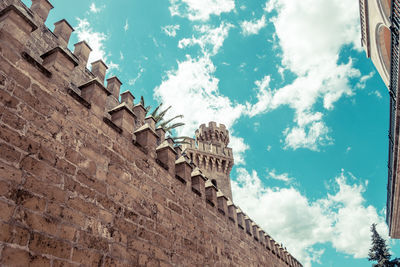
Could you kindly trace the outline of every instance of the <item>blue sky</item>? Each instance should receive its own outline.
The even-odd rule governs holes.
[[[236,164],[231,173],[234,202],[306,266],[367,266],[366,258],[370,243],[369,226],[375,221],[382,235],[387,236],[385,217],[387,173],[388,121],[389,99],[385,86],[360,46],[358,1],[338,0],[327,1],[311,0],[203,0],[101,1],[72,0],[68,1],[52,0],[54,7],[46,23],[51,30],[55,21],[66,18],[75,29],[69,45],[71,51],[75,42],[86,39],[93,50],[88,62],[101,58],[109,65],[108,76],[117,75],[123,83],[122,91],[129,90],[139,99],[142,94],[152,106],[162,102],[173,107],[169,115],[183,114],[186,125],[179,130],[178,134],[191,136],[199,125],[212,120],[227,125],[232,136],[230,145],[234,150]],[[399,246],[391,240],[393,253],[399,255]]]

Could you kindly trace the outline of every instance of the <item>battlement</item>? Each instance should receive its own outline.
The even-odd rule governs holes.
[[[217,126],[216,122],[209,122],[208,127],[204,124],[200,125],[199,129],[197,129],[195,133],[197,143],[198,142],[203,142],[201,143],[211,144],[215,146],[223,148],[227,147],[227,146],[229,142],[229,132],[226,128],[224,124],[219,124],[221,125]]]
[[[198,140],[191,138],[186,138],[184,141],[187,143],[182,144],[182,148],[185,149],[195,149],[202,152],[214,154],[225,158],[233,159],[233,155],[232,148],[226,147],[221,147],[221,146]]]
[[[117,76],[106,79],[107,66],[101,59],[91,63],[91,71],[86,68],[91,49],[85,41],[76,42],[73,53],[67,48],[73,28],[65,19],[58,20],[52,32],[44,24],[53,5],[48,0],[33,0],[30,9],[18,0],[3,0],[0,5],[0,152],[0,265],[43,266],[73,265],[98,266],[176,266],[209,265],[230,266],[300,266],[302,265],[238,208],[220,185],[216,185],[193,161],[185,151],[193,150],[215,158],[214,169],[226,173],[233,164],[232,149],[226,147],[229,142],[229,133],[222,124],[218,128],[214,122],[200,127],[194,138],[186,148],[175,145],[162,129],[156,127],[154,118],[146,116],[145,107],[134,103],[135,96],[128,90],[120,94],[122,83]]]

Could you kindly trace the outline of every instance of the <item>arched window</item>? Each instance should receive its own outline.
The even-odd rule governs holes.
[[[377,45],[380,59],[384,69],[384,70],[388,76],[389,75],[390,69],[391,44],[391,34],[390,30],[384,25],[382,24],[378,26],[377,35]]]
[[[392,1],[390,0],[378,0],[379,5],[386,19],[389,21],[389,17],[391,13],[391,9]]]
[[[211,179],[211,183],[216,187],[217,187],[217,181],[215,179]]]

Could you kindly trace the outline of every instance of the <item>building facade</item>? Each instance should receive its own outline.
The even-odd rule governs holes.
[[[389,227],[389,235],[393,238],[400,238],[400,204],[399,200],[400,196],[399,171],[399,150],[399,93],[399,40],[400,18],[400,1],[396,0],[359,0],[360,10],[361,36],[361,43],[365,50],[367,57],[371,59],[387,88],[390,96],[390,114],[389,125],[388,168],[386,221]]]

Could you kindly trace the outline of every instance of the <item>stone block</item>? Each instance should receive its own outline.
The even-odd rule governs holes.
[[[133,108],[134,102],[135,97],[133,95],[130,91],[126,91],[121,94],[121,103],[126,103],[126,104],[129,108]]]
[[[90,46],[88,45],[86,41],[81,41],[75,44],[74,45],[74,55],[80,60],[80,64],[84,67],[86,67],[90,53],[92,50]]]
[[[166,141],[162,143],[156,148],[157,160],[161,163],[162,167],[166,169],[170,174],[173,178],[175,175],[175,164],[176,152],[172,146]]]
[[[151,129],[155,130],[156,128],[156,121],[154,117],[153,116],[149,116],[145,118],[145,123],[148,124]]]
[[[72,56],[73,55],[62,48],[58,46],[40,56],[43,60],[43,66],[49,70],[53,73],[62,74],[65,78],[69,77],[72,71],[78,64],[78,60]]]
[[[212,206],[213,207],[215,207],[217,202],[217,190],[218,190],[212,182],[208,179],[205,184],[205,188],[206,202]]]
[[[29,249],[33,252],[39,254],[47,254],[55,256],[55,257],[69,259],[71,254],[72,246],[67,243],[58,239],[49,237],[39,233],[33,233],[31,239],[29,243]]]
[[[224,215],[228,215],[228,208],[227,203],[228,199],[219,189],[217,192],[217,203],[218,211]]]
[[[72,257],[72,261],[73,261],[86,266],[100,266],[102,262],[102,259],[103,255],[95,251],[91,250],[75,248],[74,247]]]
[[[252,234],[255,240],[259,241],[260,237],[259,239],[259,228],[253,221],[251,225],[252,230]]]
[[[139,104],[136,104],[133,108],[133,110],[135,114],[137,117],[137,124],[139,127],[143,125],[145,120],[146,112],[145,106],[144,108],[143,105]]]
[[[244,214],[240,208],[237,208],[236,211],[237,223],[239,228],[243,230],[245,229],[245,223],[244,219],[245,215]]]
[[[107,96],[111,94],[97,79],[94,79],[78,87],[81,89],[81,95],[85,100],[91,104],[93,112],[97,115],[102,117],[104,115]]]
[[[45,267],[46,266],[50,266],[50,260],[42,256],[36,255],[35,256],[31,255],[28,251],[16,248],[9,247],[5,247],[2,252],[2,257],[0,262],[2,266],[37,266],[37,267],[41,266]]]
[[[8,41],[16,50],[21,50],[27,41],[30,37],[30,33],[37,28],[36,24],[18,7],[14,5],[11,5],[0,11],[0,31],[3,35],[2,37],[2,41]]]
[[[53,33],[57,36],[59,40],[61,45],[65,48],[68,46],[69,39],[71,35],[71,34],[74,30],[72,26],[64,19],[63,19],[59,21],[55,23],[54,22],[55,27]]]
[[[193,170],[192,166],[190,164],[187,159],[183,156],[180,156],[175,162],[175,175],[179,177],[178,179],[182,178],[184,180],[180,182],[182,182],[186,184],[189,184],[191,181],[191,174]]]
[[[0,200],[0,218],[2,221],[6,221],[10,220],[14,212],[15,208],[15,206],[14,205],[10,203],[4,202]]]
[[[147,150],[148,153],[153,157],[157,156],[156,155],[155,151],[157,143],[157,139],[158,137],[156,133],[153,128],[152,128],[146,123],[141,127],[137,129],[134,133],[136,137],[136,142],[142,147]]]
[[[101,59],[91,63],[92,69],[91,67],[91,71],[97,78],[101,83],[102,84],[104,84],[105,74],[106,76],[106,71],[108,68],[106,64]]]
[[[237,224],[237,216],[236,209],[237,209],[236,207],[230,199],[229,198],[227,202],[228,212],[228,216],[229,220],[236,224]]]
[[[136,116],[128,105],[124,102],[123,103],[109,111],[109,113],[111,116],[111,121],[121,129],[122,129],[123,133],[126,137],[131,138],[135,128],[135,124]]]
[[[37,14],[43,23],[45,22],[51,9],[53,9],[53,7],[51,3],[47,0],[32,0],[32,4],[30,8],[35,14]]]
[[[165,133],[166,133],[163,127],[159,126],[158,128],[157,126],[156,132],[158,136],[158,143],[160,144],[164,142],[165,138]]]
[[[107,88],[117,100],[119,99],[120,95],[120,86],[121,88],[122,82],[115,76],[114,76],[107,79]],[[132,102],[132,106],[128,106],[131,108],[133,107],[133,100]],[[121,102],[124,102],[122,99],[121,100]]]
[[[192,191],[198,195],[203,199],[205,199],[205,182],[207,179],[201,172],[198,168],[195,168],[191,174],[191,181]]]

